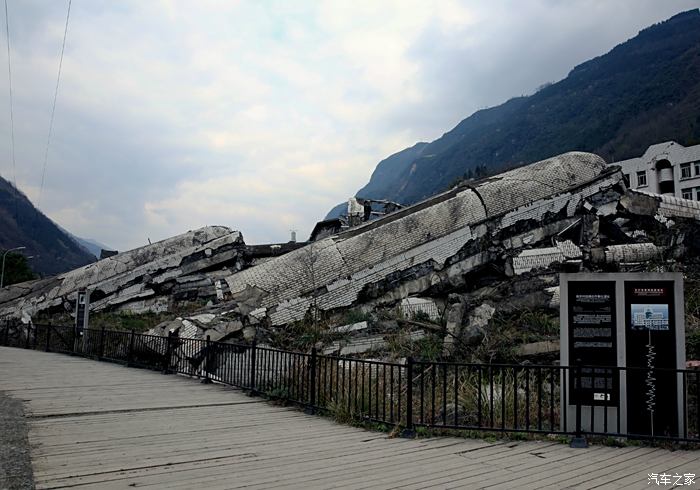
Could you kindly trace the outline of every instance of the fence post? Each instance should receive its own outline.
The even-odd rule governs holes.
[[[29,348],[29,341],[31,330],[31,323],[28,323],[26,329],[25,344],[24,348],[27,349]]]
[[[36,350],[38,345],[38,334],[39,326],[35,324],[34,329],[33,346],[33,350]]]
[[[249,388],[250,390],[249,395],[253,396],[256,392],[256,368],[257,346],[257,341],[255,338],[252,343],[250,359],[249,376]]]
[[[166,350],[164,359],[163,363],[163,367],[162,374],[170,374],[171,349],[171,344],[173,335],[173,331],[169,331],[166,340],[167,344],[166,345]]]
[[[78,328],[76,324],[72,330],[73,340],[72,345],[72,349],[70,353],[71,356],[76,356],[78,351],[77,345],[78,343]]]
[[[415,437],[415,430],[413,420],[413,370],[414,360],[410,355],[406,360],[406,382],[407,386],[406,391],[406,425],[404,429],[401,433],[401,437],[407,438],[411,438]]]
[[[10,325],[10,321],[8,318],[5,323],[4,341],[4,345],[7,346],[9,346],[9,335]]]
[[[209,370],[211,362],[211,346],[210,335],[206,335],[205,358],[205,365],[204,367],[205,377],[201,382],[205,384],[208,384],[212,382],[210,378]]]
[[[104,355],[104,346],[105,328],[103,325],[100,329],[99,348],[97,359],[101,361],[103,359]]]
[[[575,448],[587,448],[588,446],[586,439],[582,436],[581,419],[581,397],[582,393],[581,384],[581,367],[578,361],[575,367],[575,377],[574,392],[576,396],[576,405],[575,436],[570,443],[570,447]],[[590,410],[594,409],[593,404]]]
[[[51,323],[50,321],[47,325],[46,337],[45,348],[45,352],[49,352],[50,350],[50,345],[51,327]]]
[[[316,371],[317,363],[317,350],[315,346],[314,346],[311,351],[309,370],[310,377],[309,382],[309,387],[310,391],[309,396],[309,406],[306,411],[307,413],[311,414],[315,414],[316,402],[316,391],[317,375]]]
[[[132,329],[130,333],[129,346],[128,345],[127,360],[127,366],[130,367],[132,366],[133,355],[134,339],[135,331]]]

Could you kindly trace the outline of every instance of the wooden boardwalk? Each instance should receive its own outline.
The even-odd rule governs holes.
[[[307,415],[295,409],[279,407],[227,387],[201,384],[195,380],[62,355],[0,347],[0,391],[25,402],[36,488],[207,488],[511,488],[528,489],[551,488],[649,488],[647,473],[700,473],[700,453],[639,447],[573,449],[555,442],[490,442],[457,438],[401,439],[340,425],[322,417]]]

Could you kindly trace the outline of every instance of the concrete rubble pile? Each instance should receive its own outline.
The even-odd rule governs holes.
[[[700,203],[627,189],[621,171],[591,153],[571,152],[478,181],[465,183],[410,207],[404,208],[248,267],[238,265],[216,276],[222,279],[229,296],[189,317],[181,317],[152,329],[151,334],[226,341],[270,340],[271,332],[287,329],[291,324],[321,318],[325,329],[349,336],[350,340],[333,340],[322,346],[324,352],[359,353],[383,349],[386,334],[394,332],[399,324],[415,325],[412,337],[420,338],[427,332],[443,336],[446,350],[480,341],[496,314],[523,309],[558,308],[558,273],[564,271],[607,271],[681,267],[687,258],[699,256]],[[346,321],[350,312],[367,316],[369,323]],[[378,321],[378,312],[395,312],[395,319]],[[8,309],[10,300],[0,297],[0,314]],[[67,298],[58,294],[47,295],[43,302]],[[129,292],[132,297],[147,291],[140,286]],[[548,343],[533,350],[557,348]]]

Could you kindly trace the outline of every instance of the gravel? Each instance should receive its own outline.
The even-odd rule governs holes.
[[[35,489],[34,485],[27,431],[27,426],[22,402],[11,397],[0,391],[0,489],[16,490],[21,489]]]

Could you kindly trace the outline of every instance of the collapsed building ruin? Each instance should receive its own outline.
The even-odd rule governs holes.
[[[123,311],[134,313],[170,311],[174,302],[208,300],[225,300],[229,292],[225,277],[243,269],[304,245],[295,243],[247,246],[241,233],[222,226],[208,226],[126,252],[110,254],[96,262],[66,273],[44,279],[12,285],[0,291],[0,318],[21,318],[26,322],[37,315],[73,310],[79,290],[90,290],[90,311]]]
[[[457,341],[466,344],[480,339],[497,311],[513,311],[519,308],[558,307],[558,272],[584,270],[636,270],[697,253],[692,237],[700,217],[700,204],[672,197],[655,195],[627,189],[621,172],[593,154],[569,153],[462,186],[376,220],[316,241],[290,253],[226,277],[232,300],[205,310],[207,314],[176,320],[152,331],[157,334],[184,331],[199,338],[213,333],[217,339],[257,337],[265,342],[268,333],[320,314],[331,332],[343,331],[357,337],[351,342],[332,341],[324,352],[356,353],[383,349],[386,321],[374,333],[366,321],[342,326],[347,310],[371,313],[392,308],[400,314],[421,311],[428,319],[439,320],[447,349]],[[556,342],[544,342],[545,349],[557,349]]]
[[[115,257],[55,278],[16,286],[0,293],[0,317],[21,314],[29,317],[45,308],[60,306],[72,297],[64,293],[79,285],[100,293],[91,308],[119,307],[138,298],[148,310],[189,284],[197,291],[222,289],[226,294],[215,294],[215,303],[188,317],[181,317],[156,327],[151,333],[218,340],[257,338],[264,342],[272,331],[303,320],[323,318],[330,330],[341,326],[348,310],[367,314],[384,309],[419,311],[441,324],[446,347],[480,337],[497,311],[558,306],[558,271],[613,270],[656,267],[687,256],[697,256],[697,225],[700,220],[700,203],[627,189],[620,168],[608,165],[599,157],[589,153],[571,152],[478,181],[465,183],[417,204],[304,245],[253,265],[246,257],[241,234],[219,227],[201,229],[182,243],[190,248],[161,258],[156,268],[135,250],[132,262]],[[344,328],[363,337],[362,342],[374,350],[379,343],[367,342],[368,325],[361,322]],[[104,273],[118,266],[119,274]],[[344,352],[360,352],[356,347]]]
[[[216,295],[217,282],[224,278],[221,271],[207,272],[214,269],[240,270],[244,265],[244,244],[242,235],[225,227],[211,226],[190,232],[126,252],[113,255],[72,271],[45,279],[12,285],[0,292],[0,318],[18,316],[26,321],[39,313],[73,308],[79,289],[89,289],[91,293],[91,311],[100,311],[106,309],[126,309],[133,312],[167,310],[169,302],[173,299],[185,297],[212,296]]]

